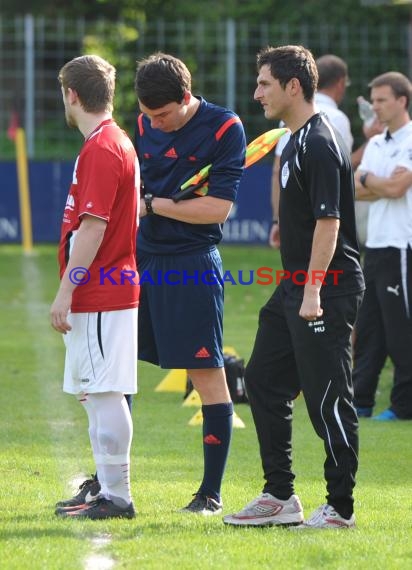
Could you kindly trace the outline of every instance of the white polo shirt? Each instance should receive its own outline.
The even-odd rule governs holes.
[[[412,245],[412,185],[403,196],[395,199],[383,198],[370,203],[367,232],[366,246],[370,248],[376,248],[395,247],[401,249]],[[386,139],[388,130],[371,138],[366,147],[359,169],[369,172],[381,177],[390,177],[396,167],[404,167],[412,171],[412,120],[408,124],[391,134],[391,138]]]

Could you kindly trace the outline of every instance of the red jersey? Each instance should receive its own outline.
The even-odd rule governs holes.
[[[101,123],[95,131],[87,138],[75,163],[72,182],[64,211],[59,249],[60,278],[64,274],[82,217],[86,214],[100,218],[108,222],[102,243],[85,279],[88,283],[78,285],[73,293],[71,311],[76,313],[118,310],[132,308],[138,305],[139,293],[138,276],[136,266],[136,242],[138,226],[140,175],[139,164],[132,142],[113,120],[109,119]],[[77,277],[73,271],[72,281]]]

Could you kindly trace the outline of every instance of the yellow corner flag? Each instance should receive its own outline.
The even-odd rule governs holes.
[[[23,249],[25,253],[31,253],[33,248],[31,211],[30,198],[27,155],[25,133],[24,129],[18,127],[15,131],[15,138],[16,156],[18,180],[19,201],[20,209],[20,217],[22,241]]]

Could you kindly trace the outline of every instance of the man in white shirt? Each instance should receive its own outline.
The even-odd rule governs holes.
[[[366,284],[366,292],[356,325],[353,379],[355,394],[355,404],[359,416],[370,417],[375,403],[375,395],[380,372],[388,355],[394,364],[394,382],[392,390],[390,407],[373,418],[382,421],[401,419],[412,419],[412,193],[412,123],[408,110],[412,92],[412,86],[408,78],[397,72],[388,72],[377,77],[370,83],[372,104],[379,121],[387,127],[384,132],[371,138],[366,148],[360,165],[355,174],[356,199],[370,201],[364,268]]]
[[[315,105],[318,110],[326,114],[333,127],[339,132],[348,151],[351,155],[352,166],[356,168],[360,163],[365,146],[365,143],[352,153],[353,139],[349,118],[338,107],[345,95],[346,88],[350,83],[346,62],[336,55],[328,54],[319,57],[316,61],[319,77],[317,92],[315,96]],[[269,243],[272,247],[279,248],[279,232],[277,216],[279,197],[279,172],[280,156],[290,136],[285,134],[278,143],[275,149],[275,157],[273,166],[272,185],[272,200],[273,220],[272,227],[269,237]],[[365,202],[357,202],[355,206],[359,243],[364,244],[366,237],[366,229],[369,204]],[[367,139],[381,130],[379,124],[375,123],[363,131]]]

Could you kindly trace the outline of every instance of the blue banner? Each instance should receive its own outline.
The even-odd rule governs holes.
[[[238,198],[225,225],[223,242],[229,244],[267,244],[268,234],[272,218],[270,200],[271,164],[257,164],[245,170],[239,189]],[[47,162],[31,162],[29,166],[29,177],[32,215],[33,239],[34,243],[56,243],[59,239],[61,221],[68,191],[71,181],[74,162]],[[0,162],[0,243],[17,243],[21,241],[21,234],[16,166],[14,162]]]

